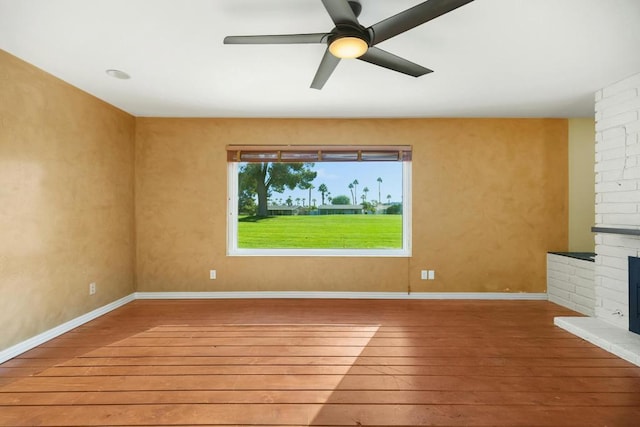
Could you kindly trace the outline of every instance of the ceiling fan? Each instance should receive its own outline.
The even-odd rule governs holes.
[[[359,0],[321,0],[336,27],[327,33],[271,35],[228,36],[224,38],[224,44],[320,44],[324,43],[328,45],[310,88],[321,90],[341,59],[354,58],[402,73],[416,77],[432,72],[431,70],[376,47],[377,44],[469,3],[474,0],[428,0],[366,28],[360,24],[357,18],[363,8]]]

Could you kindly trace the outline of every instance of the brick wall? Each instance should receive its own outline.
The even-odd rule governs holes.
[[[548,300],[589,316],[595,316],[595,289],[594,274],[595,266],[594,262],[553,254],[547,254],[547,286]]]
[[[640,229],[640,73],[611,85],[597,92],[595,108],[596,112],[596,212],[595,225],[601,227]],[[640,256],[640,237],[611,234],[596,234],[595,292],[596,298],[595,313],[597,317],[623,328],[628,329],[628,256]]]

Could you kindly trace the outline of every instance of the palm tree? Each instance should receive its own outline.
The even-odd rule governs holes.
[[[300,204],[300,200],[301,200],[299,197],[295,199],[296,201],[296,205],[299,206]]]
[[[383,181],[381,177],[379,177],[377,178],[378,186],[378,202],[381,203],[381,184]]]
[[[316,199],[314,199],[316,198],[312,199],[313,203],[314,208],[316,205]]]
[[[363,191],[363,200],[366,201],[367,195],[367,194],[370,190],[369,191],[368,187],[364,187],[362,191]]]
[[[355,200],[357,200],[357,186],[359,183],[357,179],[356,178],[353,182],[354,188],[354,203],[355,205]]]
[[[328,193],[328,189],[326,185],[323,182],[318,188],[318,189],[321,194],[322,205],[324,205],[325,197],[325,193]]]
[[[389,193],[386,197],[388,201],[388,204],[390,204],[390,201],[392,197]]]
[[[311,184],[310,183],[308,189],[309,191],[308,203],[310,207],[311,205],[311,193],[312,189],[316,189],[314,188],[316,187]]]
[[[354,205],[356,204],[355,201],[355,199],[353,191],[354,186],[353,183],[351,183],[348,185],[348,189],[349,187],[351,193],[352,199]]]

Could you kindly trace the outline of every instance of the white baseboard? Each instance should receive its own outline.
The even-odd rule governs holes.
[[[325,292],[303,291],[249,291],[245,292],[135,292],[135,299],[408,299],[425,300],[429,299],[438,300],[547,300],[547,293],[469,293],[465,292],[439,293],[418,292],[409,294],[401,292]]]
[[[67,322],[17,344],[4,350],[0,351],[0,364],[42,344],[81,325],[99,317],[136,299],[146,300],[155,299],[293,299],[357,299],[432,300],[547,300],[547,293],[469,293],[465,292],[441,293],[434,293],[422,292],[409,294],[400,292],[335,292],[291,291],[256,291],[254,292],[136,292]]]
[[[122,298],[69,321],[57,326],[42,333],[17,344],[4,350],[0,351],[0,364],[19,355],[73,329],[99,317],[134,300],[136,294],[131,294]]]

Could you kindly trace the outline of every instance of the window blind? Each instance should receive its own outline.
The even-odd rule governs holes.
[[[413,147],[404,145],[400,146],[391,145],[369,146],[297,146],[293,145],[273,146],[249,145],[227,145],[227,158],[229,162],[350,162],[391,161],[411,161]]]

